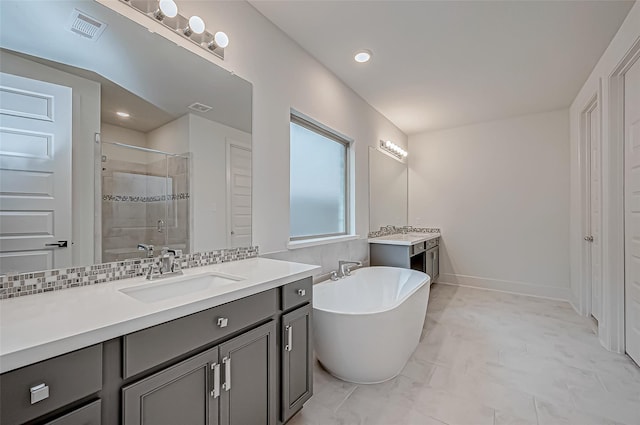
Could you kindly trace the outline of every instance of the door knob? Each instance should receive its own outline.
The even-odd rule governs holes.
[[[584,240],[589,242],[593,242],[594,240],[593,236],[586,236],[585,235]]]

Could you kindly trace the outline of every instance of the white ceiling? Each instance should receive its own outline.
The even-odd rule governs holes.
[[[187,107],[196,101],[211,106],[211,111],[197,114],[237,129],[250,133],[252,120],[252,85],[244,80],[158,35],[96,2],[84,0],[60,0],[16,1],[0,0],[0,48],[39,58],[46,63],[58,62],[56,67],[96,80],[105,85],[101,93],[105,96],[105,114],[116,109],[126,109],[133,118],[122,126],[143,131],[156,124],[192,111]],[[67,26],[74,8],[108,25],[98,40],[92,41],[72,33]],[[92,78],[96,73],[101,77]]]
[[[407,134],[457,126],[513,116],[568,107],[613,37],[634,1],[294,1],[254,1],[250,3]],[[374,58],[367,64],[357,64],[352,57],[358,49],[371,49]]]

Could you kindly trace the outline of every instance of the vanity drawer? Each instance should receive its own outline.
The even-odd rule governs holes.
[[[440,239],[436,238],[425,242],[425,248],[428,249],[432,248],[439,245],[439,240]]]
[[[282,302],[281,306],[283,311],[287,310],[310,301],[312,297],[312,276],[298,281],[290,283],[281,287],[281,298]]]
[[[128,378],[148,369],[222,338],[274,315],[277,310],[277,288],[263,292],[165,323],[124,336],[123,365],[123,378]]]
[[[102,345],[98,344],[90,347],[44,361],[0,375],[0,423],[4,425],[19,424],[43,415],[101,390],[102,386]],[[43,384],[40,390],[31,390]]]
[[[418,254],[425,251],[425,242],[420,242],[411,246],[410,253],[411,256]]]
[[[46,425],[101,425],[101,401],[97,400],[83,407],[77,409],[55,420],[46,423]]]

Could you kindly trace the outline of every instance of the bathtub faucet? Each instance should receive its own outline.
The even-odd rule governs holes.
[[[340,259],[338,268],[339,270],[339,277],[342,278],[346,276],[350,276],[352,268],[357,267],[362,267],[362,264],[363,265],[361,261],[345,261],[341,260]]]

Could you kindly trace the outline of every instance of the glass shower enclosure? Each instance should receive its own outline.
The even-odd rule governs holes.
[[[157,254],[163,246],[180,249],[187,254],[190,250],[190,211],[189,172],[190,158],[188,154],[176,154],[120,143],[102,141],[101,146],[101,182],[102,262],[110,262],[141,257],[145,254],[137,249],[139,244],[154,245]]]

